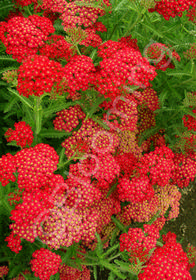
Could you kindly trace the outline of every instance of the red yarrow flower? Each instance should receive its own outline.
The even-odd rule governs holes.
[[[9,142],[16,141],[16,144],[22,148],[26,147],[27,146],[31,146],[31,145],[33,141],[33,132],[30,126],[23,121],[19,122],[14,124],[15,130],[14,130],[11,128],[9,128],[5,134],[6,140]]]
[[[34,55],[25,60],[18,70],[19,75],[18,76],[18,84],[17,89],[21,95],[28,97],[31,95],[40,96],[44,94],[44,93],[48,93],[52,95],[58,94],[62,94],[64,92],[64,88],[62,86],[62,80],[64,76],[63,69],[60,63],[53,61],[49,60],[49,58],[45,56],[38,55]]]
[[[16,58],[18,62],[21,62],[28,57],[37,53],[39,47],[43,46],[48,37],[49,34],[54,32],[55,30],[53,26],[51,21],[47,18],[36,15],[32,15],[27,18],[23,17],[14,17],[10,19],[6,25],[4,23],[4,32],[1,37],[2,42],[5,44],[7,53],[12,55],[15,60]]]
[[[60,264],[62,261],[61,257],[58,255],[52,252],[47,249],[42,248],[40,249],[35,251],[32,255],[33,259],[30,262],[32,271],[34,271],[35,276],[40,278],[42,280],[49,280],[50,278],[50,276],[54,275],[57,273],[60,266]]]

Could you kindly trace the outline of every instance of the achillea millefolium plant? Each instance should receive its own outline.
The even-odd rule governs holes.
[[[0,84],[1,114],[0,203],[0,279],[81,280],[99,279],[99,272],[104,270],[109,280],[118,279],[160,280],[167,279],[191,279],[190,269],[194,267],[196,248],[190,244],[185,252],[175,234],[165,230],[166,222],[177,219],[185,187],[188,191],[196,178],[196,47],[195,43],[196,29],[196,1],[176,0],[73,0],[2,0],[0,4]]]

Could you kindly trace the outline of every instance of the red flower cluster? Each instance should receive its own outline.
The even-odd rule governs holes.
[[[150,258],[145,265],[146,266],[143,270],[143,273],[138,274],[139,280],[149,280],[153,279],[155,280],[166,279],[191,280],[192,278],[189,272],[189,266],[188,259],[186,253],[184,253],[182,248],[180,244],[176,242],[176,235],[169,232],[163,239],[164,243],[165,243],[163,247],[157,247]]]
[[[64,84],[68,93],[70,98],[74,98],[75,94],[77,97],[77,93],[76,91],[82,90],[84,91],[88,89],[90,84],[92,84],[94,77],[95,68],[92,60],[90,57],[83,55],[74,55],[70,61],[66,64],[63,71],[64,71],[64,78],[65,80],[63,84]]]
[[[47,249],[42,248],[40,249],[35,251],[32,255],[33,259],[30,262],[32,271],[34,271],[35,276],[40,278],[42,280],[49,280],[51,275],[55,275],[57,273],[60,266],[60,264],[62,261],[60,256],[52,252]]]
[[[185,128],[186,126],[191,132],[191,130],[196,131],[196,117],[191,116],[193,115],[184,115],[183,120]],[[192,112],[196,116],[196,109],[193,109]]]
[[[124,233],[120,235],[120,251],[122,251],[126,250],[128,253],[130,258],[130,262],[134,262],[136,265],[138,262],[137,258],[138,258],[140,262],[144,262],[148,260],[150,250],[156,247],[156,243],[158,238],[159,238],[159,230],[153,225],[149,225],[145,224],[144,227],[144,231],[140,228],[129,228],[129,229],[128,233]]]
[[[149,80],[153,80],[157,74],[154,67],[150,65],[147,59],[142,57],[140,52],[125,44],[121,42],[114,42],[109,40],[105,43],[101,45],[101,49],[98,53],[100,57],[105,50],[104,59],[100,63],[100,64],[97,68],[95,79],[95,83],[97,90],[101,93],[106,97],[113,99],[117,96],[125,92],[124,87],[128,85],[135,85],[141,87],[146,87],[150,86]],[[114,46],[116,46],[117,51],[115,51]]]
[[[16,144],[22,148],[26,147],[28,145],[30,147],[33,141],[33,132],[30,126],[23,121],[19,122],[14,124],[15,130],[9,128],[5,134],[5,136],[8,142],[16,141]]]
[[[147,57],[148,58],[150,62],[152,62],[156,68],[161,70],[164,71],[168,68],[173,68],[175,67],[173,63],[172,62],[173,59],[175,59],[178,61],[182,60],[181,59],[177,52],[175,50],[171,51],[169,47],[164,44],[160,43],[154,43],[149,46],[149,47],[145,49],[145,57]]]
[[[55,60],[59,60],[64,59],[67,61],[69,61],[74,54],[75,52],[72,45],[70,43],[66,42],[64,37],[60,35],[51,35],[45,43],[39,50],[40,54],[47,57]]]
[[[145,200],[149,200],[154,194],[154,190],[147,175],[143,175],[138,178],[135,177],[131,180],[125,176],[119,180],[118,189],[119,199],[122,201],[129,201],[133,203],[134,204],[138,202],[142,202]]]
[[[4,31],[0,38],[6,47],[6,51],[8,54],[12,54],[13,58],[19,62],[21,62],[26,58],[32,55],[35,55],[40,47],[44,45],[47,39],[49,34],[54,32],[55,30],[53,27],[52,22],[47,18],[42,17],[37,15],[32,15],[27,18],[23,17],[14,17],[9,20],[7,24],[3,24]]]
[[[59,17],[61,18],[63,22],[62,23],[65,28],[64,27],[65,31],[67,28],[74,28],[78,26],[91,27],[97,20],[99,16],[103,16],[104,14],[104,10],[101,8],[95,8],[87,4],[85,0],[85,4],[87,5],[81,6],[77,5],[74,1],[71,3],[67,3],[66,7],[65,7],[61,16]]]
[[[143,156],[138,163],[137,168],[138,171],[140,175],[148,175],[151,183],[152,185],[156,185],[163,186],[167,185],[172,177],[172,172],[174,169],[174,154],[171,149],[165,146],[160,146],[162,147],[156,147],[155,150]]]
[[[22,195],[22,203],[17,205],[14,210],[11,211],[11,215],[10,219],[15,222],[10,225],[10,229],[12,229],[12,237],[15,233],[18,239],[22,238],[32,243],[33,243],[41,230],[41,223],[49,214],[49,208],[53,207],[53,204],[51,203],[47,194],[41,191],[28,192],[24,191]],[[8,242],[9,248],[11,246]]]
[[[195,0],[155,0],[155,2],[156,4],[154,8],[149,9],[149,12],[153,12],[156,11],[160,14],[166,19],[164,20],[169,20],[171,16],[172,17],[178,16],[181,17],[182,15],[182,11],[183,13],[186,9],[188,11],[191,7],[195,9],[196,5]]]
[[[57,116],[53,122],[54,127],[55,129],[60,131],[65,130],[66,132],[70,132],[79,125],[79,120],[80,120],[84,119],[86,115],[82,111],[80,106],[75,106],[73,107],[69,107],[69,109],[64,109],[63,111],[57,112]]]
[[[8,274],[9,268],[6,266],[0,266],[0,278],[4,278],[2,277],[5,276]]]
[[[105,122],[110,128],[110,130],[119,132],[127,130],[131,131],[135,131],[137,129],[138,113],[137,109],[138,101],[132,95],[128,95],[125,97],[117,97],[111,104],[108,111],[103,117],[105,121]]]
[[[18,187],[21,189],[25,189],[26,191],[30,191],[35,189],[39,189],[46,184],[48,180],[52,177],[53,173],[57,168],[58,160],[59,158],[55,150],[47,144],[39,144],[32,148],[27,148],[20,151],[14,156],[15,160],[15,167],[18,173]]]
[[[188,60],[195,59],[196,59],[196,43],[192,44],[191,44],[190,48],[185,52],[184,53],[185,58],[190,59]]]
[[[8,245],[7,245],[10,249],[12,251],[16,253],[19,253],[20,250],[22,250],[21,241],[20,237],[12,231],[10,235],[6,237],[5,241],[9,242],[8,243]]]
[[[157,92],[151,88],[147,88],[141,92],[139,99],[140,103],[142,103],[142,105],[144,105],[148,107],[151,111],[155,111],[160,108],[159,101],[157,94]]]
[[[18,70],[19,73],[18,78],[18,84],[17,89],[21,95],[28,97],[31,95],[40,96],[45,93],[49,93],[54,95],[56,94],[61,94],[64,92],[64,88],[62,85],[62,80],[64,75],[63,68],[60,63],[53,61],[49,60],[48,57],[39,55],[34,55],[25,60]]]
[[[91,276],[90,275],[90,271],[86,266],[82,265],[82,271],[81,271],[76,268],[70,267],[64,264],[60,266],[59,270],[60,276],[60,280],[90,280]]]
[[[16,0],[14,1],[16,5],[24,7],[25,6],[27,6],[33,3],[37,4],[37,0]]]
[[[189,183],[194,180],[196,172],[196,168],[195,159],[191,157],[191,154],[186,155],[182,154],[178,154],[176,153],[174,158],[174,162],[175,166],[173,171],[172,169],[172,183],[176,185],[180,188],[188,187]]]
[[[6,186],[10,181],[15,182],[16,178],[16,177],[12,174],[16,172],[15,158],[12,155],[8,153],[8,154],[2,156],[2,158],[0,158],[0,181],[2,185],[2,186]]]

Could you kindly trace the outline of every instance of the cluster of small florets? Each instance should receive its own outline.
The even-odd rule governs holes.
[[[64,75],[66,90],[69,94],[69,97],[73,98],[76,94],[76,91],[80,90],[84,91],[88,89],[89,85],[93,83],[95,68],[92,60],[90,57],[83,55],[74,55],[70,61],[66,64],[63,70],[64,71]]]
[[[14,17],[10,19],[6,25],[4,25],[4,33],[1,37],[2,42],[5,44],[7,53],[12,55],[15,60],[16,58],[18,62],[21,62],[28,57],[36,54],[39,48],[44,45],[47,39],[49,34],[54,32],[55,30],[53,27],[52,22],[47,18],[42,17],[37,15],[32,15],[27,18],[23,17]]]
[[[124,153],[122,154],[116,155],[115,158],[120,167],[120,173],[128,177],[131,177],[132,174],[138,161],[134,154],[132,153]]]
[[[145,224],[144,227],[144,231],[140,228],[130,228],[127,234],[125,233],[121,234],[120,239],[120,251],[124,251],[125,250],[127,251],[130,258],[131,259],[129,259],[131,263],[133,262],[137,264],[138,260],[136,259],[138,258],[140,262],[144,262],[148,260],[150,250],[156,247],[156,243],[158,238],[159,238],[159,230],[153,225],[149,225]]]
[[[113,102],[113,103],[106,114],[104,114],[103,118],[105,123],[109,126],[112,131],[116,131],[118,132],[126,130],[133,131],[137,129],[138,114],[137,107],[138,103],[136,99],[131,95],[127,95],[126,97],[117,97]]]
[[[189,21],[191,21],[196,24],[196,5],[194,6],[190,9],[189,10],[186,15],[189,19]]]
[[[178,189],[177,186],[173,185],[166,185],[161,187],[159,186],[155,188],[155,193],[159,200],[159,206],[160,216],[164,216],[169,209],[169,215],[168,213],[167,220],[169,220],[174,219],[178,217],[179,213],[180,202],[179,202],[181,198],[181,194]]]
[[[185,52],[184,53],[185,58],[190,59],[188,60],[195,59],[196,59],[196,44],[192,44],[189,49]]]
[[[80,120],[84,119],[86,115],[85,114],[81,109],[80,106],[76,106],[72,107],[69,107],[69,109],[64,109],[63,111],[57,112],[57,116],[53,122],[54,127],[55,129],[60,131],[65,130],[66,132],[70,132],[79,125],[79,120]]]
[[[16,172],[15,157],[8,153],[7,154],[2,156],[0,159],[0,181],[2,185],[2,186],[6,186],[11,180],[11,182],[15,182],[16,178],[13,173],[15,173]]]
[[[157,184],[160,186],[164,186],[169,183],[171,178],[172,178],[172,172],[174,169],[174,163],[173,158],[174,160],[174,154],[171,149],[165,146],[160,146],[162,147],[156,147],[155,150],[143,156],[138,163],[137,168],[140,175],[145,174],[149,176],[150,181],[152,185],[156,185]]]
[[[101,37],[97,34],[96,35],[96,30],[93,28],[86,28],[85,30],[86,38],[80,42],[80,45],[83,45],[87,47],[89,46],[93,46],[94,48],[99,46],[102,42],[102,41]]]
[[[145,49],[145,56],[153,63],[156,68],[161,70],[164,71],[168,68],[174,68],[174,64],[172,62],[173,59],[175,59],[178,61],[182,60],[181,59],[177,52],[175,50],[171,51],[169,47],[164,44],[160,43],[153,43]]]
[[[4,278],[2,277],[5,276],[8,274],[9,268],[6,266],[0,266],[0,278]]]
[[[9,242],[8,243],[8,245],[7,245],[10,249],[12,251],[16,253],[20,253],[18,252],[22,250],[21,239],[18,235],[13,232],[11,232],[10,235],[5,238],[5,241]]]
[[[19,122],[14,124],[15,130],[14,130],[11,128],[9,128],[5,134],[5,135],[7,142],[17,141],[16,142],[16,144],[22,148],[24,148],[28,146],[31,146],[33,142],[33,132],[30,126],[23,121]]]
[[[146,263],[142,273],[138,274],[139,280],[148,280],[155,279],[157,280],[162,279],[166,279],[191,280],[192,278],[189,272],[189,266],[188,259],[186,253],[184,253],[182,248],[180,244],[176,242],[176,235],[169,232],[166,236],[163,236],[163,240],[165,244],[161,247],[157,247],[150,258]]]
[[[156,125],[155,117],[155,113],[152,111],[147,107],[142,105],[141,107],[138,107],[138,126],[137,126],[139,134],[141,134],[147,129],[152,127]]]
[[[60,256],[52,252],[47,249],[42,248],[40,249],[35,251],[32,255],[33,259],[30,262],[32,271],[34,271],[35,276],[40,278],[42,280],[49,280],[50,278],[50,276],[54,275],[57,273],[60,266],[60,264],[62,261]]]
[[[179,0],[175,1],[171,0],[155,0],[155,2],[156,4],[154,8],[149,9],[149,12],[152,12],[156,11],[160,14],[166,19],[164,20],[169,20],[171,16],[172,17],[178,16],[181,17],[183,12],[186,10],[188,11],[191,7],[195,8],[195,0]]]
[[[52,59],[59,60],[63,60],[69,61],[74,54],[75,52],[72,45],[66,41],[64,37],[60,35],[51,35],[45,43],[39,50],[39,53],[44,56],[46,56]]]
[[[119,199],[122,201],[129,201],[133,203],[134,204],[138,202],[142,202],[146,200],[149,200],[154,194],[154,190],[147,175],[143,175],[145,176],[141,176],[138,178],[135,177],[130,180],[130,179],[125,176],[119,180],[118,188]]]
[[[78,26],[91,27],[97,20],[99,16],[103,16],[104,14],[104,10],[99,8],[95,8],[91,6],[91,7],[86,5],[82,6],[77,5],[77,4],[73,2],[71,3],[67,3],[66,7],[65,7],[61,16],[63,27],[64,25],[65,30],[68,28],[74,28]]]
[[[15,86],[17,86],[17,80],[18,74],[17,70],[9,70],[5,72],[4,72],[2,76],[2,80],[4,80],[8,83],[13,84]]]
[[[47,144],[39,144],[32,148],[26,148],[20,151],[14,156],[15,162],[15,166],[17,170],[18,174],[18,187],[21,189],[25,189],[26,191],[30,191],[34,189],[39,189],[46,184],[48,179],[52,178],[53,173],[57,168],[58,161],[59,157],[54,149]]]
[[[149,64],[148,60],[142,57],[140,52],[132,48],[127,46],[125,47],[123,43],[117,42],[113,43],[113,41],[107,41],[107,43],[102,44],[101,48],[102,50],[106,49],[106,57],[102,60],[97,68],[95,79],[95,85],[98,91],[106,97],[113,99],[124,92],[124,86],[135,85],[141,87],[146,87],[150,86],[149,81],[154,79],[156,75],[155,68]],[[113,46],[116,46],[117,51],[114,51]],[[108,48],[112,48],[111,49],[108,54]],[[101,56],[102,52],[97,53]],[[119,43],[119,47],[115,45]]]
[[[19,72],[18,79],[18,84],[17,89],[20,94],[28,97],[31,95],[40,96],[45,93],[49,93],[54,95],[56,94],[61,94],[64,92],[64,88],[61,83],[64,75],[63,68],[60,63],[53,61],[49,60],[48,57],[39,55],[34,55],[25,60],[23,64],[19,67],[18,72]]]
[[[82,271],[81,271],[76,268],[67,266],[68,265],[62,264],[64,265],[60,265],[59,271],[60,275],[60,280],[65,280],[63,279],[70,280],[90,280],[91,276],[90,275],[90,271],[86,266],[82,265]]]
[[[190,115],[184,115],[183,120],[184,126],[188,128],[188,130],[192,131],[190,130],[196,131],[196,118],[194,116]],[[196,114],[196,109],[193,109],[192,112],[194,114]]]
[[[176,185],[180,188],[188,187],[188,186],[192,180],[193,181],[195,177],[196,171],[195,159],[193,158],[191,158],[190,154],[186,155],[185,155],[181,153],[180,154],[176,153],[174,158],[174,162],[175,166],[173,171],[172,169],[172,184]]]
[[[139,103],[147,106],[151,111],[155,111],[160,108],[159,104],[159,100],[157,94],[157,92],[151,88],[147,88],[141,92],[140,95],[139,99]]]
[[[138,222],[149,222],[152,217],[156,214],[159,209],[159,201],[157,196],[154,196],[148,200],[142,201],[144,202],[131,203],[127,206],[123,207],[122,211],[117,215],[117,217],[123,224],[127,225],[131,224],[131,221]]]
[[[37,4],[37,0],[16,0],[14,1],[16,5],[24,7],[25,6],[27,6],[33,3]]]
[[[73,131],[72,136],[67,139],[66,138],[62,144],[62,146],[66,148],[66,149],[65,153],[68,158],[72,157],[74,154],[78,156],[80,156],[90,152],[90,147],[96,147],[96,142],[93,141],[93,137],[99,133],[102,135],[100,132],[101,131],[103,130],[99,124],[95,123],[92,119],[82,120],[82,125],[78,131]],[[104,145],[100,145],[96,148],[104,149]],[[106,149],[109,146],[105,146]],[[105,140],[104,137],[103,140]]]
[[[45,192],[40,191],[36,191],[28,192],[24,191],[22,195],[22,203],[17,205],[14,210],[11,211],[11,215],[10,219],[15,222],[10,225],[10,229],[13,229],[12,234],[17,236],[18,238],[22,238],[32,243],[33,243],[41,230],[41,224],[44,219],[49,215],[49,208],[53,208],[53,204],[50,202],[49,197]],[[8,244],[9,248],[10,246],[9,242]]]

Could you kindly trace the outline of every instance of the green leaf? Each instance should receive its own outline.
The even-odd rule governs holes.
[[[15,90],[8,87],[9,92],[13,94],[18,97],[19,100],[25,105],[32,109],[33,109],[33,105],[31,101],[27,98],[23,96],[22,96],[18,93],[19,92]]]
[[[121,273],[118,267],[117,268],[114,264],[110,264],[107,260],[100,260],[100,264],[106,268],[110,270],[117,276],[121,279],[126,279],[126,276]]]
[[[6,113],[10,111],[11,111],[11,110],[15,104],[18,100],[19,99],[15,96],[13,96],[7,104],[8,105],[4,106],[4,113]]]
[[[97,254],[98,257],[101,257],[103,253],[103,244],[101,239],[98,233],[96,232],[95,234],[97,239],[97,243],[98,241],[97,246],[95,250]]]
[[[60,138],[64,137],[69,136],[72,134],[69,132],[60,131],[52,129],[44,129],[38,134],[42,137],[49,138]]]
[[[46,118],[50,117],[53,114],[57,112],[62,111],[62,110],[70,107],[75,105],[77,103],[75,102],[70,102],[66,103],[65,101],[61,101],[61,103],[57,102],[53,103],[52,105],[52,102],[48,108],[44,108],[44,112],[43,117]]]
[[[93,275],[95,280],[98,280],[97,275],[97,266],[94,266],[93,269]]]

